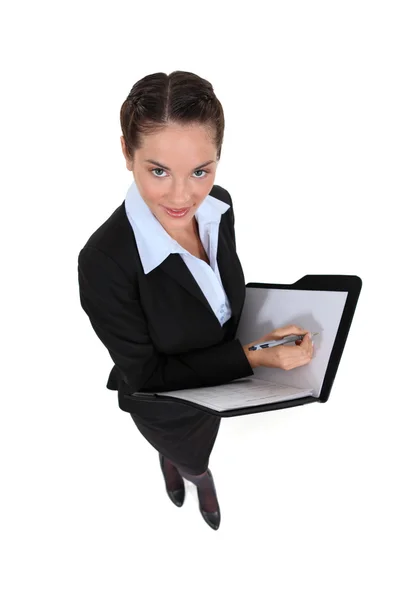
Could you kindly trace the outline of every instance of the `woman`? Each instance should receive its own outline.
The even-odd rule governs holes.
[[[209,82],[190,72],[175,71],[169,75],[162,73],[149,74],[135,84],[121,108],[121,144],[127,167],[134,179],[123,202],[90,237],[78,255],[78,271],[81,303],[97,335],[106,347],[114,363],[107,384],[107,389],[118,390],[119,408],[130,413],[140,432],[157,451],[168,495],[177,506],[182,506],[185,492],[183,477],[197,485],[200,512],[209,526],[217,530],[220,523],[220,511],[213,479],[208,463],[220,424],[220,418],[197,408],[171,400],[132,396],[137,392],[158,392],[221,384],[253,375],[255,366],[271,366],[288,369],[305,364],[311,359],[312,345],[307,335],[297,347],[284,346],[249,352],[235,336],[245,297],[245,280],[236,249],[232,199],[227,190],[214,183],[223,140],[224,126],[223,109]],[[278,339],[290,333],[307,333],[303,329],[291,326],[271,332],[253,343],[268,339]]]

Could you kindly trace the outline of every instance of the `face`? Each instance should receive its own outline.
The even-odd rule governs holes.
[[[136,150],[133,162],[127,156],[123,135],[121,138],[121,143],[128,170],[132,171],[135,182],[143,199],[164,228],[171,236],[191,234],[194,229],[194,215],[214,185],[217,165],[217,150],[207,129],[201,125],[169,125],[157,133],[145,136],[142,148]],[[166,209],[189,209],[183,217],[171,216]]]

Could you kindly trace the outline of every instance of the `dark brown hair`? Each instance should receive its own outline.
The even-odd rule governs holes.
[[[220,159],[225,124],[223,108],[215,94],[212,85],[208,81],[193,73],[184,71],[174,71],[168,75],[161,72],[151,74],[144,77],[134,84],[120,111],[120,122],[128,156],[133,160],[135,150],[140,148],[142,144],[142,135],[150,134],[161,130],[168,124],[191,124],[198,123],[206,126],[217,148],[217,160]]]

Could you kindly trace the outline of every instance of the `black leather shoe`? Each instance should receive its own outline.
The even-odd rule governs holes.
[[[183,478],[182,481],[182,485],[178,489],[173,491],[168,489],[167,484],[167,480],[166,475],[164,469],[164,456],[159,452],[159,457],[161,469],[163,474],[166,486],[166,489],[168,496],[171,500],[176,506],[181,507],[183,504],[185,496],[185,488]]]
[[[220,509],[217,499],[218,510],[214,512],[207,512],[203,510],[201,506],[199,494],[199,490],[197,489],[198,496],[199,502],[199,508],[203,518],[210,527],[216,531],[219,527],[221,518]],[[212,475],[210,469],[207,469],[207,472],[213,484],[215,490],[215,487]]]

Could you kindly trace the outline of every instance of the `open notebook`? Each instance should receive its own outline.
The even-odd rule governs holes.
[[[310,363],[288,371],[274,368],[258,367],[254,369],[254,375],[217,386],[163,392],[156,395],[178,398],[221,412],[261,405],[310,396],[319,397],[334,343],[348,295],[348,291],[336,291],[274,288],[246,286],[246,298],[236,336],[243,345],[250,344],[272,330],[290,324],[295,324],[307,330],[320,333],[314,339],[314,356]]]

